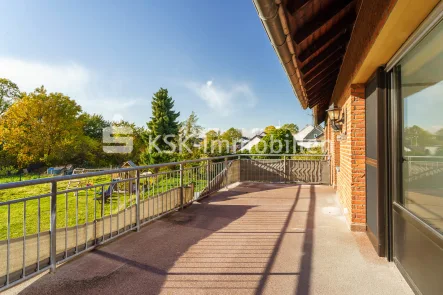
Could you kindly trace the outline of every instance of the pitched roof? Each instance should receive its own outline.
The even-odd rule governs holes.
[[[323,128],[320,126],[306,125],[301,131],[294,135],[294,139],[297,141],[299,141],[303,140],[316,130],[322,133],[324,132]]]

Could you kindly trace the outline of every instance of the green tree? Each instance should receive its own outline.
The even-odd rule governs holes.
[[[83,137],[83,121],[80,120],[81,108],[75,101],[60,93],[48,93],[43,86],[31,93],[22,95],[21,99],[12,104],[4,114],[0,117],[0,140],[3,144],[3,148],[6,152],[16,155],[18,163],[22,166],[34,163],[44,163],[48,165],[63,163],[68,159],[72,158],[72,148]]]
[[[251,148],[251,154],[293,154],[295,151],[294,142],[294,138],[289,130],[285,129],[277,129],[263,137],[259,143]]]
[[[93,139],[101,141],[103,136],[103,129],[107,127],[111,126],[111,122],[108,121],[104,119],[102,115],[96,114],[90,114],[84,113],[82,116],[82,120],[84,121],[83,130],[85,135]]]
[[[13,101],[21,96],[20,90],[16,84],[9,80],[4,78],[0,78],[0,115],[2,114],[9,108]]]
[[[224,140],[228,141],[230,145],[237,143],[241,138],[242,137],[242,133],[241,130],[237,129],[236,129],[232,127],[226,131],[221,135],[222,140]]]
[[[205,140],[208,141],[218,140],[220,137],[220,133],[214,130],[209,130],[205,135]]]
[[[180,134],[182,138],[187,140],[186,143],[191,150],[199,141],[199,137],[202,131],[203,131],[203,127],[199,125],[198,124],[198,118],[197,116],[193,111],[185,121],[181,123]]]
[[[268,126],[264,129],[264,131],[267,135],[268,134],[269,134],[276,130],[276,127],[272,125]]]
[[[213,157],[218,156],[225,155],[229,153],[229,145],[224,142],[221,134],[220,131],[211,130],[206,133],[204,141],[202,145],[202,153],[209,157]]]
[[[288,124],[284,124],[281,128],[282,129],[286,129],[290,131],[293,135],[298,133],[299,132],[299,128],[296,124],[292,123],[286,123]]]
[[[152,105],[152,115],[151,120],[147,123],[148,131],[144,133],[143,138],[146,148],[141,157],[141,161],[146,164],[154,164],[173,161],[179,157],[176,153],[171,153],[172,147],[168,142],[174,143],[179,132],[180,125],[177,120],[180,114],[181,113],[173,111],[174,103],[173,98],[169,96],[167,89],[160,88],[160,90],[154,94],[151,105]]]
[[[160,88],[160,90],[154,94],[151,105],[152,105],[152,115],[151,120],[147,123],[149,134],[154,138],[160,135],[160,139],[157,142],[157,146],[162,150],[170,150],[170,147],[164,137],[170,135],[177,136],[179,131],[179,124],[177,119],[181,113],[173,111],[174,103],[173,98],[168,95],[168,90],[166,89]]]

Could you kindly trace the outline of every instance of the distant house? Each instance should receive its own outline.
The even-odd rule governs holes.
[[[294,138],[298,146],[305,148],[322,147],[323,147],[324,133],[323,127],[319,126],[307,125],[306,127],[301,130],[301,131],[294,135]]]
[[[254,136],[247,141],[243,143],[242,142],[242,147],[240,150],[241,152],[246,151],[250,151],[252,147],[259,143],[260,141],[266,134],[265,132],[262,132]]]

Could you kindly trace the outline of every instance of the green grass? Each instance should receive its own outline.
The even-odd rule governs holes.
[[[51,175],[43,174],[27,174],[23,175],[18,175],[4,176],[0,176],[0,184],[14,182],[29,180],[52,177]]]
[[[101,187],[93,188],[84,188],[77,193],[72,192],[59,194],[57,198],[57,228],[63,228],[67,226],[74,226],[77,224],[84,224],[85,221],[92,222],[96,218],[101,218],[102,214],[102,208],[100,203],[95,199],[97,195],[101,190]],[[26,222],[24,222],[24,201],[10,205],[10,238],[22,237],[24,233],[24,223],[26,226],[26,235],[37,233],[38,225],[39,202],[37,199],[26,201]],[[178,173],[162,174],[148,179],[142,179],[141,184],[144,189],[141,190],[141,198],[146,199],[179,186],[179,180]],[[113,192],[112,197],[112,202],[105,202],[103,208],[105,217],[111,213],[115,213],[135,203],[135,193],[129,193],[128,189],[124,190],[124,186],[130,185],[126,182],[118,185],[120,193]],[[50,184],[43,184],[39,185],[29,186],[19,188],[0,190],[0,202],[45,194],[50,192]],[[40,199],[40,232],[49,230],[50,226],[50,197],[44,197]],[[184,184],[194,183],[196,192],[201,191],[206,185],[206,181],[203,175],[192,175],[188,173],[184,178]],[[4,205],[0,207],[0,240],[7,239],[7,230],[8,206]],[[104,190],[108,189],[108,184],[111,180],[110,174],[105,176],[91,177],[86,183],[92,183],[95,185],[104,184]],[[58,192],[67,188],[68,181],[58,182]]]

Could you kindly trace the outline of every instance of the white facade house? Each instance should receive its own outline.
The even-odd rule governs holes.
[[[250,151],[252,148],[254,146],[260,142],[260,140],[267,134],[264,132],[261,133],[254,136],[245,143],[242,146],[240,150],[242,152],[246,151]]]
[[[306,127],[301,130],[301,131],[294,135],[294,139],[296,142],[298,146],[308,149],[316,147],[323,147],[324,145],[323,136],[324,138],[324,131],[322,127],[320,126],[307,125]]]

